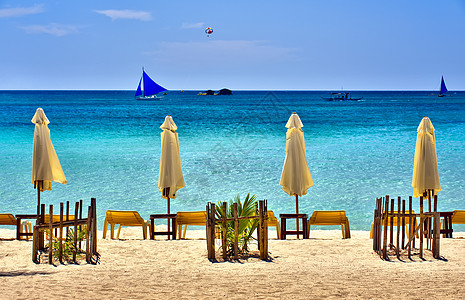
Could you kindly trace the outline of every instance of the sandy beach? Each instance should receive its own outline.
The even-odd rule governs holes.
[[[441,253],[443,260],[435,260],[428,254],[423,262],[416,256],[413,261],[403,260],[382,261],[372,250],[372,242],[367,231],[352,231],[352,239],[342,240],[340,231],[312,230],[310,240],[275,240],[275,231],[270,231],[269,249],[271,261],[261,261],[254,257],[236,262],[211,263],[206,256],[206,242],[203,238],[205,232],[201,230],[189,230],[186,240],[142,240],[139,230],[132,228],[124,228],[120,240],[99,239],[98,249],[101,256],[99,264],[63,265],[34,264],[31,260],[32,242],[7,240],[14,237],[14,230],[0,228],[0,299],[60,299],[69,298],[92,299],[194,299],[226,297],[234,299],[309,299],[338,298],[383,299],[392,298],[405,299],[462,298],[465,293],[465,233],[454,233],[454,239],[441,239]]]

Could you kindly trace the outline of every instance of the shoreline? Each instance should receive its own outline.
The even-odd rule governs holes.
[[[0,240],[0,292],[4,298],[23,299],[27,298],[48,299],[78,298],[83,299],[134,299],[174,299],[200,299],[208,297],[216,297],[265,299],[354,298],[384,299],[388,298],[417,299],[445,297],[449,299],[461,298],[465,291],[465,232],[454,232],[454,239],[441,239],[441,254],[444,259],[438,260],[426,255],[424,262],[415,257],[413,261],[403,260],[382,261],[373,250],[368,231],[351,231],[352,238],[343,240],[341,230],[312,230],[310,240],[276,240],[274,231],[270,230],[269,250],[271,259],[265,262],[253,257],[235,262],[212,263],[206,257],[205,230],[187,230],[187,240],[168,241],[163,239],[143,240],[139,228],[123,227],[121,234],[122,240],[101,239],[102,231],[98,232],[98,250],[101,256],[99,264],[63,265],[34,264],[31,259],[32,241]],[[10,234],[14,236],[14,230],[0,228],[0,238]],[[256,246],[252,245],[250,250],[256,250]]]

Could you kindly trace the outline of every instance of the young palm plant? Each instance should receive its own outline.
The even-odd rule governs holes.
[[[234,199],[231,199],[226,207],[226,212],[223,211],[223,206],[221,202],[217,203],[217,213],[220,220],[226,213],[226,218],[234,218],[234,203],[237,203],[237,209],[238,217],[256,216],[257,204],[256,195],[250,196],[250,192],[245,198],[242,202],[239,195],[235,195]],[[259,220],[257,219],[241,219],[238,223],[238,243],[239,253],[244,254],[248,252],[248,246],[253,239],[252,235],[257,227]],[[226,228],[227,248],[227,256],[233,256],[235,236],[234,235],[235,228],[234,227],[234,222],[227,222]],[[220,232],[223,232],[223,225],[220,223]]]
[[[75,247],[74,246],[74,237],[75,233],[73,229],[69,227],[68,233],[66,237],[62,242],[62,258],[68,261],[72,258]],[[59,256],[59,238],[53,235],[53,254],[57,259]],[[77,236],[77,242],[83,241],[86,237],[87,231],[84,227],[80,230],[78,227]],[[85,251],[77,247],[77,254],[81,254]]]

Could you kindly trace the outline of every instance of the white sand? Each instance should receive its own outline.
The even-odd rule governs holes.
[[[211,263],[206,256],[206,243],[203,231],[188,231],[188,240],[142,240],[142,233],[134,228],[123,228],[121,237],[126,240],[99,240],[98,249],[101,256],[100,264],[62,265],[34,264],[31,260],[32,241],[0,240],[0,299],[62,299],[69,298],[94,299],[192,299],[228,297],[234,299],[310,299],[343,298],[374,299],[419,299],[432,298],[463,299],[465,295],[465,233],[454,233],[454,239],[441,239],[441,255],[447,260],[435,260],[429,254],[423,262],[417,257],[412,261],[383,261],[372,250],[372,242],[369,238],[369,231],[352,231],[352,239],[342,240],[340,231],[324,231],[312,230],[310,240],[269,240],[269,250],[272,260],[264,261],[254,258],[239,262]],[[14,238],[14,230],[0,229],[0,238]],[[270,231],[269,237],[275,237],[276,232]]]

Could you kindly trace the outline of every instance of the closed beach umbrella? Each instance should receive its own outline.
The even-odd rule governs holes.
[[[35,187],[38,191],[38,208],[37,212],[39,215],[40,205],[40,192],[43,191],[52,189],[52,181],[66,184],[67,182],[50,137],[50,131],[48,127],[49,122],[42,108],[38,108],[34,116],[31,121],[35,125],[33,147],[32,181]]]
[[[286,137],[286,150],[285,159],[280,182],[284,191],[291,196],[295,195],[296,203],[296,213],[298,213],[298,196],[302,196],[306,194],[308,189],[314,185],[309,169],[306,158],[306,154],[304,136],[302,129],[303,125],[298,115],[294,112],[290,117],[286,125],[287,130]]]
[[[170,199],[176,199],[177,191],[185,186],[182,172],[180,155],[178,135],[175,131],[177,128],[171,116],[169,115],[165,117],[165,121],[160,127],[163,131],[161,134],[161,153],[159,174],[158,187],[162,193],[162,197],[168,200],[168,215],[170,212]]]
[[[432,195],[436,195],[441,189],[438,171],[435,138],[434,128],[433,125],[428,117],[424,117],[417,129],[417,138],[414,159],[414,168],[413,173],[412,186],[414,189],[414,197],[419,197],[432,190]]]

